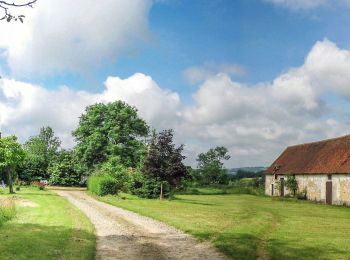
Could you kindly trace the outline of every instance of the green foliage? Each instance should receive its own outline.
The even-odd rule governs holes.
[[[298,191],[298,183],[294,175],[292,176],[288,176],[287,180],[285,181],[285,185],[289,190],[293,191],[293,196],[297,195],[296,194],[297,189]]]
[[[148,133],[148,127],[145,121],[138,117],[136,108],[132,107],[121,101],[105,104],[100,103],[87,107],[85,113],[80,117],[79,126],[73,133],[77,142],[76,151],[78,156],[91,174],[100,165],[104,162],[113,157],[119,157],[122,165],[126,167],[136,167],[145,152],[145,148],[144,144],[141,140],[142,137],[146,137]]]
[[[198,165],[198,170],[200,174],[200,180],[201,184],[205,185],[216,184],[223,184],[228,182],[228,176],[224,168],[222,160],[226,160],[230,159],[227,148],[223,147],[217,147],[208,151],[209,152],[199,154],[197,159]]]
[[[118,185],[118,189],[122,190],[123,191],[127,191],[128,189],[129,171],[133,171],[132,170],[131,168],[127,169],[126,167],[122,165],[120,159],[117,157],[112,157],[102,164],[99,169],[95,171],[95,175],[105,175],[113,177],[116,181]]]
[[[19,176],[20,178],[28,181],[46,179],[48,180],[50,178],[50,174],[48,171],[49,165],[56,160],[59,153],[61,142],[58,137],[55,137],[54,132],[52,128],[48,126],[49,127],[42,127],[38,135],[30,138],[23,146],[26,153],[25,161],[20,169]]]
[[[23,150],[21,145],[17,142],[17,137],[13,136],[9,136],[9,137],[0,138],[0,170],[7,172],[7,176],[9,189],[10,193],[13,193],[13,180],[15,176],[16,172],[15,171],[18,166],[22,164],[25,156],[25,154]]]
[[[182,155],[183,149],[183,145],[176,148],[173,142],[173,130],[165,130],[157,134],[154,133],[150,144],[149,149],[144,161],[142,172],[149,177],[145,179],[153,178],[162,182],[166,182],[172,190],[180,187],[183,180],[190,177],[186,167],[183,163],[185,156]]]
[[[12,199],[9,198],[5,200],[0,200],[0,226],[5,222],[14,218],[16,214],[16,210],[15,205]]]
[[[51,185],[72,186],[76,186],[80,185],[81,179],[81,175],[79,171],[77,170],[76,166],[76,162],[74,159],[73,153],[70,151],[62,151],[54,162],[51,163],[48,169],[48,172],[50,176],[49,182]]]
[[[111,176],[106,175],[102,176],[97,176],[93,175],[88,178],[88,190],[93,193],[100,196],[113,195],[117,194],[118,190],[118,182]]]
[[[139,173],[141,172],[136,171],[130,175],[128,186],[129,192],[132,194],[142,198],[159,198],[161,191],[161,186],[162,182],[158,179],[154,178],[150,178],[149,176]],[[167,185],[163,181],[163,195],[166,197],[170,196],[169,195],[170,190],[169,189],[169,185]]]

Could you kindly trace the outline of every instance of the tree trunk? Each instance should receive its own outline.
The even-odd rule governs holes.
[[[14,193],[13,188],[12,176],[11,171],[9,168],[7,171],[8,176],[8,180],[9,190],[10,194],[13,194]]]
[[[163,183],[161,183],[161,187],[160,196],[160,200],[163,200]]]

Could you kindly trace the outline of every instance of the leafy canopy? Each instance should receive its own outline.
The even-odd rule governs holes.
[[[72,134],[77,142],[76,151],[81,160],[87,167],[91,171],[102,163],[107,161],[110,157],[117,157],[123,166],[128,167],[136,167],[145,151],[145,146],[141,138],[148,136],[148,127],[145,121],[137,116],[137,109],[121,101],[106,104],[100,103],[86,107],[86,112],[80,117],[79,126]]]
[[[148,153],[144,161],[143,173],[151,177],[167,182],[171,188],[175,188],[179,186],[182,180],[189,177],[186,166],[183,163],[185,156],[182,155],[183,149],[183,144],[176,148],[173,142],[173,130],[165,130],[157,134],[154,133],[150,144]]]
[[[199,154],[197,159],[198,165],[198,169],[202,178],[202,182],[207,185],[212,184],[220,183],[224,181],[226,174],[226,170],[224,169],[224,165],[223,160],[227,160],[230,159],[227,148],[223,147],[216,147],[215,149],[211,148],[208,152]]]
[[[35,179],[48,179],[49,177],[48,169],[50,165],[57,157],[59,153],[60,149],[61,142],[58,137],[56,137],[52,128],[48,126],[49,127],[42,127],[38,135],[30,138],[24,145],[24,149],[26,152],[26,158],[23,166],[21,170],[21,177],[23,177],[30,180]]]
[[[17,142],[17,137],[15,136],[10,136],[6,137],[0,138],[0,168],[3,169],[13,169],[15,168],[23,162],[25,155],[21,145]]]

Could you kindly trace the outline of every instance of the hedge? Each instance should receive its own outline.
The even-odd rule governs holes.
[[[110,194],[112,195],[117,194],[118,186],[118,182],[113,177],[109,176],[90,176],[88,179],[88,190],[91,192],[100,196],[104,196]]]

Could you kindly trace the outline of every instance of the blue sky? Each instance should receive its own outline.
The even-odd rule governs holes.
[[[24,10],[27,19],[24,24],[0,24],[0,34],[8,36],[0,39],[0,71],[4,78],[0,85],[0,127],[6,134],[15,133],[23,140],[35,133],[41,125],[52,125],[68,148],[74,145],[70,134],[85,106],[95,102],[105,102],[121,99],[137,107],[142,115],[155,129],[175,128],[177,141],[187,144],[186,152],[189,158],[189,163],[193,165],[196,154],[216,145],[227,145],[233,158],[228,162],[229,166],[251,166],[268,165],[287,145],[333,137],[350,133],[349,123],[350,77],[350,36],[347,27],[350,21],[350,4],[348,0],[190,0],[138,0],[132,1],[118,0],[106,0],[105,6],[97,6],[94,0],[60,1],[39,1],[33,10]],[[69,119],[62,115],[63,111],[70,114]]]
[[[310,10],[292,10],[284,8],[259,0],[220,0],[212,1],[194,0],[190,1],[168,0],[154,4],[149,15],[149,24],[152,36],[149,43],[136,44],[136,49],[120,56],[113,63],[103,64],[97,71],[90,71],[89,76],[72,74],[54,75],[49,77],[31,78],[26,79],[36,83],[42,83],[50,87],[56,87],[62,84],[68,84],[73,87],[82,89],[87,88],[97,88],[91,82],[98,85],[109,75],[117,75],[123,77],[127,77],[138,71],[152,76],[161,85],[171,89],[179,91],[184,95],[188,95],[193,89],[189,89],[182,75],[182,71],[191,66],[198,66],[208,62],[221,63],[236,63],[242,65],[246,71],[245,75],[236,77],[240,82],[255,83],[262,81],[269,81],[288,68],[302,64],[305,56],[316,41],[327,38],[335,42],[341,47],[349,47],[350,37],[346,25],[350,23],[349,9],[337,7],[322,7]]]

